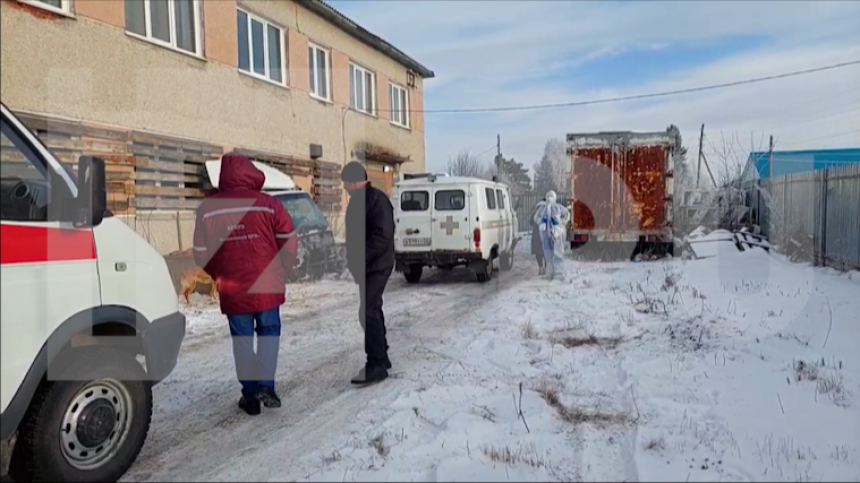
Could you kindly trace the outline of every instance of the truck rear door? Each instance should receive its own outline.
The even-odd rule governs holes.
[[[434,250],[453,251],[467,251],[470,247],[469,218],[470,214],[468,198],[468,187],[453,185],[448,186],[442,185],[433,187],[432,228],[433,245]]]
[[[427,187],[405,187],[395,191],[396,223],[396,250],[402,252],[411,252],[429,251],[432,245],[431,210],[431,189]]]

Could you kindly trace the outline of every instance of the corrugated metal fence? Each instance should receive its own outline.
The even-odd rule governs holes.
[[[518,230],[520,233],[525,232],[531,232],[530,221],[534,214],[537,203],[544,199],[545,193],[539,193],[531,191],[513,196],[514,208],[518,218]],[[566,206],[570,204],[569,197],[566,193],[559,193],[557,202]]]
[[[860,164],[790,175],[758,181],[758,190],[752,190],[749,200],[753,221],[758,223],[773,244],[785,250],[805,239],[811,243],[811,260],[817,265],[829,266],[840,269],[860,269]]]

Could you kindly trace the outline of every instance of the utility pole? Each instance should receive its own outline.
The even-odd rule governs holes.
[[[768,178],[773,178],[773,137],[771,134],[769,140],[768,164]]]
[[[700,136],[699,148],[698,153],[698,161],[696,181],[696,187],[698,190],[700,176],[702,159],[703,151],[704,127],[704,122],[701,127]]]

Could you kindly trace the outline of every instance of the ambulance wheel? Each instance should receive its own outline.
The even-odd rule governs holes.
[[[423,269],[423,265],[412,264],[414,265],[408,265],[404,273],[405,278],[408,283],[413,284],[418,283],[422,277]]]
[[[509,271],[513,268],[514,258],[514,254],[512,250],[511,252],[507,253],[503,253],[500,258],[500,269],[503,271]]]
[[[20,427],[10,469],[10,476],[16,481],[114,482],[119,480],[133,464],[145,442],[151,421],[153,403],[151,383],[147,381],[147,374],[132,354],[110,348],[99,347],[72,352],[62,359],[64,364],[55,364],[57,375],[50,373],[37,392]]]
[[[476,263],[474,268],[476,273],[478,282],[483,283],[487,282],[492,279],[493,269],[493,259],[491,258],[488,260],[483,260]]]

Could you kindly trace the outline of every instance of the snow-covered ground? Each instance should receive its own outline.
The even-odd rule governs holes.
[[[549,282],[539,278],[525,239],[514,268],[482,286],[465,269],[437,273],[410,287],[395,273],[384,296],[393,371],[389,381],[359,390],[348,383],[363,361],[363,336],[357,320],[357,286],[341,280],[291,287],[282,313],[284,324],[278,385],[285,407],[249,419],[235,405],[239,396],[226,321],[204,296],[187,309],[191,326],[177,370],[155,389],[156,407],[151,433],[138,461],[123,480],[200,481],[596,481],[860,481],[860,277],[793,264],[759,249],[739,253],[731,243],[709,243],[712,259],[639,263],[568,262],[569,283]]]

